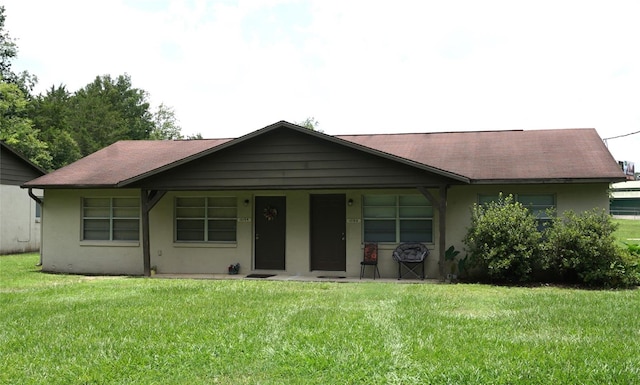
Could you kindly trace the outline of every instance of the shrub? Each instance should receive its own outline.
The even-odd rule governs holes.
[[[482,205],[475,204],[472,208],[471,224],[463,241],[467,247],[471,264],[494,281],[518,281],[522,282],[530,280],[534,265],[538,259],[541,234],[537,229],[537,220],[521,203],[516,202],[511,194],[505,198],[500,194],[498,201]]]
[[[638,280],[638,258],[633,256],[630,251],[625,250],[616,245],[614,234],[617,226],[604,210],[594,209],[579,214],[569,211],[565,212],[562,217],[557,217],[552,220],[552,225],[545,230],[543,251],[545,266],[549,271],[558,273],[564,282],[590,285],[620,287],[636,284]]]

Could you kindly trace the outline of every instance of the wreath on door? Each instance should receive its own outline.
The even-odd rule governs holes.
[[[278,213],[276,208],[275,208],[271,206],[267,206],[263,211],[263,216],[269,221],[270,221],[274,220],[277,216]]]

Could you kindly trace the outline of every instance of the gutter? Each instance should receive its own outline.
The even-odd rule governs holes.
[[[41,199],[37,196],[33,194],[33,188],[29,187],[31,188],[28,188],[28,195],[35,201],[39,204],[42,205],[43,203],[42,199]]]

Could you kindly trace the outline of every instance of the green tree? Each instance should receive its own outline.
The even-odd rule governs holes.
[[[183,135],[181,133],[181,128],[175,115],[173,108],[167,106],[163,103],[161,103],[153,115],[153,120],[154,126],[148,138],[156,140],[179,139],[183,139]]]
[[[26,117],[25,113],[27,102],[23,92],[16,84],[5,82],[0,80],[0,140],[4,140],[9,145],[21,153],[36,164],[45,169],[51,169],[51,157],[49,153],[47,144],[38,138],[39,131],[33,127],[32,121]]]
[[[64,85],[57,87],[53,86],[43,95],[41,94],[33,98],[29,106],[29,115],[33,122],[34,128],[40,132],[40,138],[48,144],[49,151],[52,158],[52,168],[57,169],[78,160],[81,156],[81,154],[79,146],[71,134],[70,118],[71,112],[71,95],[66,89]]]
[[[307,128],[313,131],[322,132],[324,132],[318,128],[318,127],[320,123],[313,117],[308,117],[302,121],[298,122],[295,122],[296,125]]]
[[[476,204],[472,207],[471,224],[463,241],[467,247],[471,263],[492,280],[497,281],[529,281],[539,256],[541,235],[537,228],[537,221],[530,211],[510,195],[504,198],[501,193],[498,201],[480,205]]]
[[[594,209],[580,213],[576,213],[571,210],[564,212],[562,216],[553,217],[552,225],[545,230],[544,257],[548,269],[559,275],[564,282],[590,285],[619,287],[624,286],[637,285],[639,280],[639,273],[638,266],[640,259],[617,245],[614,233],[618,225],[614,223],[606,211],[602,209]]]
[[[146,91],[133,87],[129,76],[125,74],[114,80],[109,75],[99,76],[91,83],[75,93],[71,100],[71,107],[70,124],[72,136],[79,146],[83,157],[119,140],[129,139],[133,140],[148,139],[154,128],[153,116],[149,110],[148,96]]]

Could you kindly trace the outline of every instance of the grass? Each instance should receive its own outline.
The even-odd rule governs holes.
[[[631,243],[640,244],[640,220],[620,219],[613,219],[613,222],[619,224],[619,227],[615,234],[621,243]]]
[[[523,288],[468,285],[403,284],[372,282],[355,283],[301,282],[246,280],[172,280],[118,277],[112,278],[43,274],[34,267],[38,255],[0,256],[0,384],[427,384],[639,384],[640,378],[640,291],[590,291],[551,287]]]

